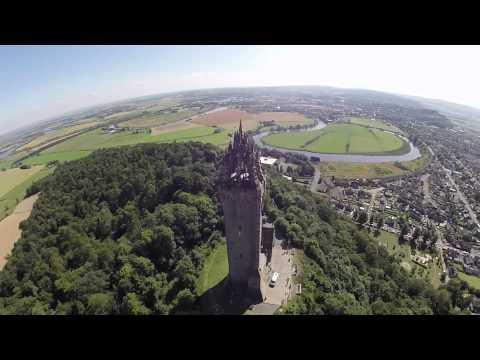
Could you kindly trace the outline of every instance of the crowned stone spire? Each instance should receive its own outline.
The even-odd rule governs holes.
[[[259,156],[252,139],[247,133],[243,132],[242,122],[240,119],[239,129],[234,133],[233,140],[229,145],[226,152],[221,177],[221,182],[226,186],[242,185],[243,186],[250,186],[254,187],[263,182],[263,175],[259,160]]]

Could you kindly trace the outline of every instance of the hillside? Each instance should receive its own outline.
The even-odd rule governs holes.
[[[469,106],[436,99],[431,99],[415,97],[410,97],[418,100],[420,103],[426,107],[430,108],[439,112],[449,117],[476,122],[480,122],[480,109]]]
[[[148,144],[96,151],[86,158],[58,166],[55,173],[30,189],[29,194],[42,191],[30,217],[22,226],[23,232],[5,268],[0,274],[0,314],[133,314],[138,315],[192,313],[201,311],[196,290],[205,259],[220,241],[223,230],[223,218],[216,200],[214,183],[217,165],[221,158],[220,150],[212,145],[191,142],[182,144]],[[303,293],[287,306],[288,314],[450,314],[455,306],[466,308],[465,283],[451,281],[447,289],[438,290],[407,273],[399,263],[354,224],[338,216],[325,200],[269,171],[265,213],[275,225],[277,236],[285,238],[305,252],[303,275]]]

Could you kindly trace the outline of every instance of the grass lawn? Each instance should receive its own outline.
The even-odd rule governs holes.
[[[9,169],[5,171],[0,171],[0,198],[17,186],[42,169],[42,166],[35,166],[29,169],[23,169],[17,168]]]
[[[6,216],[10,215],[18,203],[23,200],[26,194],[26,191],[30,185],[39,180],[45,177],[53,172],[55,168],[43,168],[37,172],[15,187],[7,193],[0,197],[0,220],[4,219]]]
[[[400,169],[392,163],[359,163],[337,162],[321,162],[319,166],[321,173],[327,176],[334,176],[338,178],[377,178],[404,174],[406,171]]]
[[[227,247],[225,242],[216,247],[209,256],[205,259],[204,266],[199,278],[197,290],[199,296],[203,295],[205,292],[218,284],[228,275],[228,266]]]
[[[297,267],[297,274],[293,275],[293,279],[292,279],[295,284],[302,284],[303,282],[303,271],[304,255],[304,251],[299,249],[294,249],[295,253],[294,255],[293,262]]]
[[[411,261],[410,257],[411,253],[410,246],[406,244],[399,245],[398,240],[398,236],[394,234],[381,230],[379,236],[374,238],[378,243],[386,247],[389,254],[400,257],[401,262],[403,267],[407,269],[411,269],[415,264]]]
[[[398,133],[403,134],[405,134],[401,130],[394,126],[385,122],[368,118],[352,117],[350,120],[351,123],[379,129],[381,129]]]
[[[262,139],[267,144],[292,149],[323,153],[350,154],[402,154],[409,151],[409,145],[397,136],[388,132],[372,128],[350,124],[332,124],[322,129],[307,132],[283,133],[272,134]]]
[[[476,289],[480,289],[480,277],[478,277],[473,275],[469,275],[463,272],[459,271],[458,273],[458,277],[462,280],[466,281],[471,287]]]
[[[22,161],[23,164],[38,165],[46,164],[50,161],[55,160],[62,162],[67,161],[71,161],[79,159],[87,156],[92,152],[87,150],[88,151],[75,151],[55,153],[43,153],[33,156]]]

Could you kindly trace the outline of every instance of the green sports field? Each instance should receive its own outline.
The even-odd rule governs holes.
[[[365,154],[369,155],[394,154],[401,154],[409,152],[409,147],[407,143],[394,134],[373,128],[351,124],[333,124],[319,130],[303,132],[287,133],[279,133],[270,135],[262,139],[266,144],[289,149],[303,150],[321,153],[344,154]]]

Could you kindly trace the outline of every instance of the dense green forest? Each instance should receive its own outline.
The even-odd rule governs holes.
[[[222,213],[215,196],[215,176],[223,154],[213,145],[195,143],[169,144],[147,144],[96,151],[86,158],[58,166],[53,175],[32,186],[27,194],[42,192],[29,218],[22,225],[22,235],[0,277],[0,314],[170,314],[195,313],[200,311],[196,287],[205,257],[222,240],[223,224]],[[288,305],[287,314],[446,314],[466,309],[469,300],[467,284],[453,280],[447,288],[437,290],[410,275],[363,231],[349,221],[338,216],[325,200],[275,174],[273,169],[268,175],[265,213],[275,224],[277,235],[305,251],[302,294]]]
[[[87,158],[59,166],[53,175],[30,189],[29,193],[42,192],[28,220],[22,223],[22,235],[0,277],[0,312],[18,314],[161,314],[191,312],[196,299],[195,291],[198,274],[208,250],[220,239],[217,229],[222,228],[221,219],[214,197],[213,187],[218,151],[213,145],[188,144],[147,145],[98,151]]]

